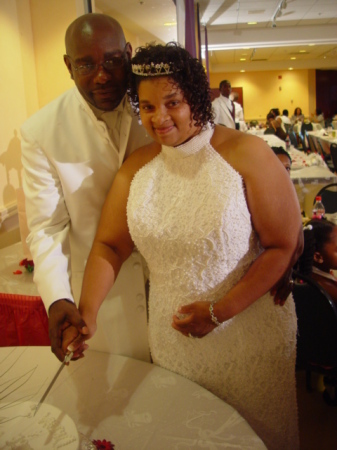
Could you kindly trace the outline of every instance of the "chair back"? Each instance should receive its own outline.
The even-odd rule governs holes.
[[[297,139],[294,131],[291,128],[291,131],[290,129],[288,133],[291,143],[291,145],[296,148],[298,147]]]
[[[304,121],[301,126],[301,134],[304,135],[305,133],[305,131],[313,131],[313,126],[311,122],[305,123]]]
[[[295,270],[294,274],[299,280],[294,285],[293,294],[298,322],[297,355],[297,360],[298,364],[303,365],[313,364],[318,366],[331,367],[337,366],[337,308],[328,293],[315,281],[308,277],[298,274]]]
[[[315,197],[317,196],[321,196],[322,200],[322,202],[325,208],[325,212],[329,214],[334,214],[337,210],[337,183],[332,183],[325,186],[321,189],[319,191],[316,195]],[[315,203],[315,199],[314,198],[313,204]]]
[[[305,135],[307,139],[309,146],[311,152],[316,153],[318,152],[318,149],[316,147],[315,142],[312,136],[307,133],[309,132],[305,131]]]
[[[337,173],[337,145],[336,143],[332,143],[330,146],[330,151],[331,157],[333,164],[334,169]]]

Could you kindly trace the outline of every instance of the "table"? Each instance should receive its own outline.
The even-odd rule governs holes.
[[[147,304],[143,271],[141,258],[138,252],[133,252],[123,266],[109,296],[103,303],[100,309],[97,320],[98,329],[91,341],[91,348],[98,350],[127,356],[146,361],[150,361],[150,357],[147,332]],[[50,345],[48,333],[48,319],[46,311],[33,280],[33,274],[27,272],[25,268],[18,265],[23,258],[23,248],[21,242],[15,244],[0,250],[0,347],[7,346],[38,345]],[[18,269],[22,269],[22,275],[13,274]]]
[[[302,122],[297,122],[297,123],[293,125],[293,131],[298,134],[302,131],[301,130]],[[311,123],[313,127],[313,131],[318,131],[322,129],[322,128],[321,124],[312,122]]]
[[[249,134],[251,134],[259,137],[265,141],[270,147],[274,146],[279,147],[281,146],[282,148],[286,149],[286,146],[285,141],[274,135],[270,134],[264,134],[265,129],[261,129],[253,130],[255,129],[251,129],[246,132]]]
[[[337,138],[336,134],[337,132],[335,130],[329,133],[328,133],[323,130],[319,131],[314,131],[308,132],[308,136],[309,135],[313,137],[314,141],[319,140],[321,143],[323,150],[326,154],[330,154],[330,145],[333,143],[337,144]],[[334,137],[332,134],[333,132],[335,135]]]
[[[50,345],[48,333],[48,317],[46,311],[33,280],[33,273],[29,273],[25,268],[19,265],[20,261],[24,258],[22,244],[20,242],[0,250],[0,346],[21,345]],[[16,270],[21,270],[23,274],[14,274]]]
[[[115,450],[143,450],[204,449],[213,450],[222,448],[233,449],[267,449],[244,419],[230,406],[200,386],[174,373],[152,364],[129,358],[96,351],[87,350],[85,358],[65,366],[45,400],[46,404],[52,405],[62,411],[62,415],[68,415],[76,425],[81,441],[86,442],[93,439],[108,440],[115,444]],[[5,399],[0,399],[0,404],[19,401],[27,399],[38,402],[60,364],[46,347],[14,347],[0,349],[2,385],[10,385]],[[49,442],[60,439],[58,427],[50,431]],[[1,420],[11,418],[11,408],[2,409]],[[0,424],[0,439],[5,440],[7,424]],[[24,376],[32,372],[30,378]]]
[[[307,155],[291,147],[289,152],[293,160],[292,168],[290,172],[290,176],[295,187],[301,208],[306,213],[307,217],[311,217],[313,202],[316,195],[321,188],[328,184],[337,182],[337,176],[333,173],[330,170],[319,154],[311,154]]]

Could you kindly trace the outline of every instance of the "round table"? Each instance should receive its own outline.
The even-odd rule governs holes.
[[[62,370],[44,402],[57,408],[73,420],[83,442],[94,439],[111,441],[115,446],[115,450],[140,450],[235,449],[266,449],[264,444],[244,419],[230,406],[200,386],[174,373],[152,364],[121,356],[95,351],[88,350],[83,359],[71,363]],[[21,400],[39,401],[60,365],[60,363],[47,347],[8,347],[0,349],[2,385],[10,385],[6,398],[1,398],[0,403]],[[0,424],[0,447],[5,438],[6,426]],[[2,418],[10,417],[11,409],[2,410]]]

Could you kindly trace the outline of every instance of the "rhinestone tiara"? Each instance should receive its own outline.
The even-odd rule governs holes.
[[[169,63],[163,63],[163,62],[155,64],[156,63],[151,62],[150,64],[132,64],[132,73],[136,75],[145,76],[150,76],[150,77],[154,76],[169,75],[173,73],[173,69],[172,71]]]

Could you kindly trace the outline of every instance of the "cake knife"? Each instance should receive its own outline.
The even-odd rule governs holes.
[[[64,360],[58,370],[50,383],[45,391],[38,404],[36,407],[34,415],[35,416],[37,412],[41,405],[44,401],[54,384],[56,380],[60,374],[66,364],[69,363],[73,355],[73,351],[65,356]]]

